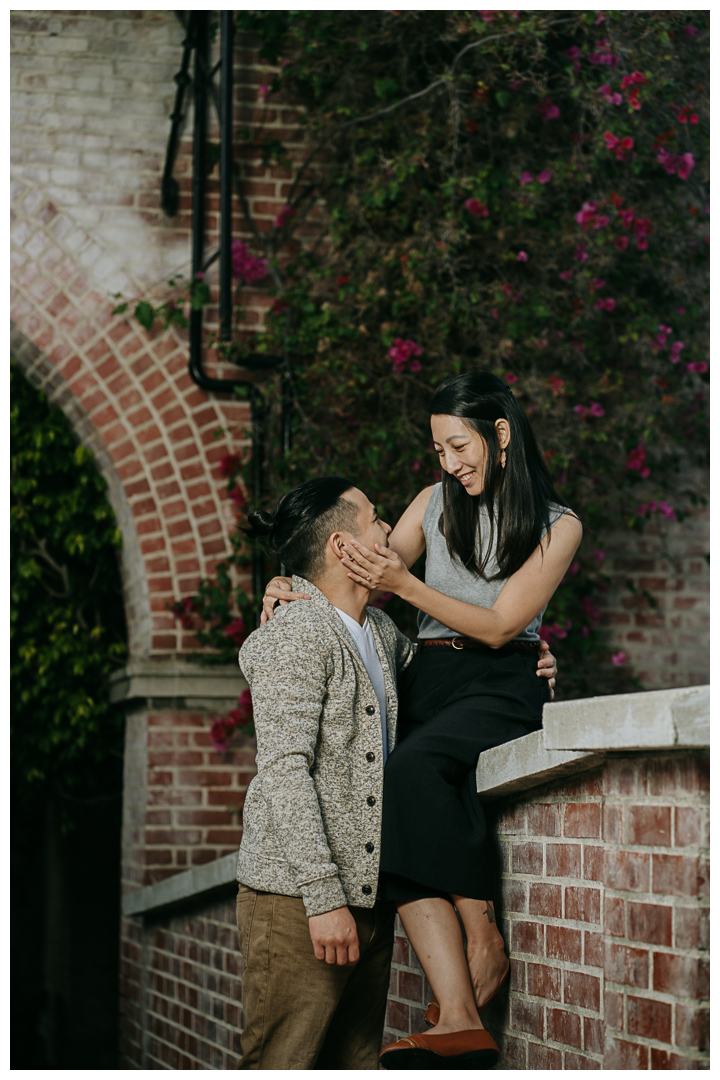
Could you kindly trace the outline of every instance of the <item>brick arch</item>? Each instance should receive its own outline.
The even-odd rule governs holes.
[[[143,292],[91,235],[73,221],[68,211],[60,211],[39,187],[23,181],[12,188],[11,325],[15,355],[29,378],[66,412],[80,441],[92,449],[108,483],[109,495],[124,536],[123,569],[131,658],[162,658],[185,653],[197,646],[191,634],[182,631],[167,607],[173,600],[194,590],[200,577],[211,572],[228,550],[227,535],[233,519],[233,505],[227,498],[217,465],[229,443],[237,446],[244,441],[248,407],[229,397],[210,397],[194,385],[187,372],[187,345],[175,331],[147,335],[126,317],[113,315],[112,291],[135,297]],[[213,436],[220,427],[229,433],[221,440]]]

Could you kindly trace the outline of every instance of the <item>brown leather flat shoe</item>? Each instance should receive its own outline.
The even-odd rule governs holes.
[[[381,1052],[379,1060],[384,1069],[491,1069],[497,1062],[499,1055],[498,1046],[490,1034],[481,1028],[437,1035],[414,1034],[389,1045]]]
[[[436,1026],[439,1021],[440,1013],[440,1007],[435,997],[433,997],[428,1005],[424,1018],[426,1023],[432,1027]],[[482,1004],[478,1006],[478,1013],[487,1005],[498,992],[509,975],[510,969],[510,960],[508,959],[506,968],[500,980],[495,989]]]

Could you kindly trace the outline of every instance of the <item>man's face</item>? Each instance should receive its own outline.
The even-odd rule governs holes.
[[[357,506],[357,527],[352,534],[344,532],[340,534],[344,542],[353,537],[374,552],[376,543],[384,547],[388,547],[388,538],[392,527],[378,518],[375,507],[363,492],[356,488],[352,488],[344,493],[342,497]]]

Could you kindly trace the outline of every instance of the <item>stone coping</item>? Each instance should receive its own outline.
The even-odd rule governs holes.
[[[523,791],[597,766],[611,753],[634,751],[700,750],[709,748],[710,699],[708,686],[702,686],[582,699],[545,705],[541,730],[484,752],[480,757],[477,772],[477,791],[484,801]],[[218,860],[173,876],[160,883],[125,894],[123,898],[123,913],[127,916],[149,914],[231,885],[236,881],[237,854],[233,853]]]
[[[183,701],[185,708],[233,708],[237,703],[237,699],[247,685],[237,664],[206,666],[181,659],[153,660],[138,659],[130,661],[123,669],[113,674],[110,680],[110,702],[152,701],[156,703],[166,701]]]

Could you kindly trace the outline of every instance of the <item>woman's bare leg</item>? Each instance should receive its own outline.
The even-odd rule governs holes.
[[[507,967],[507,959],[504,949],[504,943],[496,923],[493,901],[481,901],[453,895],[452,899],[462,921],[467,941],[467,961],[476,1004],[480,1007],[495,990]]]
[[[425,1035],[442,1034],[484,1027],[479,1018],[463,946],[462,931],[452,904],[440,897],[419,899],[398,905],[398,911],[409,939],[441,1008],[440,1023]]]

